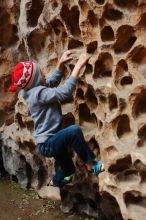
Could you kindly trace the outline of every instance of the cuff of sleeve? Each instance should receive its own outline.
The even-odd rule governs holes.
[[[69,82],[75,84],[78,82],[78,78],[74,76],[70,76],[67,80]]]

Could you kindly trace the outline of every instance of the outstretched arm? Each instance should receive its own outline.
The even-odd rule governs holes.
[[[63,72],[64,64],[68,61],[72,59],[73,53],[76,51],[72,50],[66,50],[68,51],[64,52],[59,61],[57,65],[56,69],[51,76],[47,76],[46,79],[46,86],[51,88],[56,87],[59,85],[64,74]]]
[[[72,96],[73,91],[76,85],[78,76],[79,76],[81,68],[84,66],[90,57],[90,55],[86,53],[80,56],[79,59],[76,64],[70,77],[66,80],[64,84],[56,88],[50,88],[42,87],[37,96],[37,103],[42,104],[48,103],[52,103],[57,101],[61,102],[66,100],[67,99]]]

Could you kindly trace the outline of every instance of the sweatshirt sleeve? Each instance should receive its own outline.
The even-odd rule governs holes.
[[[47,76],[46,79],[46,86],[51,88],[56,87],[58,86],[61,81],[62,78],[64,74],[60,71],[56,70],[55,69],[51,76]]]
[[[72,96],[73,91],[75,88],[77,82],[77,78],[72,76],[70,76],[65,82],[64,84],[56,88],[54,88],[42,87],[39,91],[37,97],[37,103],[39,104],[43,104],[52,103],[57,101],[61,102],[66,100],[67,99]]]

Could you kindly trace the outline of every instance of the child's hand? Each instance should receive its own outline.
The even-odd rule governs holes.
[[[59,61],[57,65],[57,69],[61,71],[62,71],[63,67],[64,64],[68,61],[72,59],[73,59],[73,55],[75,52],[75,50],[68,50],[64,52]]]
[[[77,77],[79,76],[81,68],[85,65],[91,56],[91,54],[86,53],[82,53],[84,54],[81,54],[75,66],[71,75]]]
[[[91,54],[86,53],[82,53],[84,54],[81,54],[75,66],[75,68],[80,69],[85,65],[91,56]]]

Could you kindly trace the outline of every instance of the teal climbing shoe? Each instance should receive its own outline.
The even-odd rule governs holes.
[[[90,171],[90,173],[94,176],[98,176],[99,173],[104,171],[105,169],[104,170],[104,165],[102,161],[100,160],[99,160],[95,162],[92,167]]]

